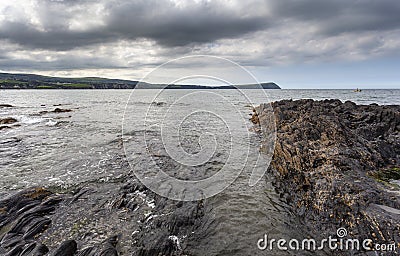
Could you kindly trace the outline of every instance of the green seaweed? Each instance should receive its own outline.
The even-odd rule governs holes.
[[[396,184],[395,184],[390,181],[396,180],[400,180],[400,168],[396,167],[394,168],[381,170],[373,173],[369,175],[377,181],[384,184],[384,185],[398,189],[400,189],[400,187]]]
[[[372,177],[379,181],[389,182],[392,180],[400,180],[400,168],[391,168],[393,169],[388,169],[379,171],[372,174]]]

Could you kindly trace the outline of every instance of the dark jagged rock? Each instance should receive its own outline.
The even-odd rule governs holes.
[[[19,256],[23,250],[23,246],[20,244],[19,244],[16,246],[11,250],[7,253],[6,252],[5,256]]]
[[[34,240],[36,236],[41,234],[51,223],[51,219],[45,216],[50,216],[55,209],[55,207],[61,200],[58,196],[54,196],[51,192],[43,188],[34,188],[30,189],[27,189],[0,201],[0,248],[4,249],[7,253],[7,255],[42,255],[46,254],[48,250],[45,246],[35,242]]]
[[[43,199],[51,195],[51,192],[42,188],[35,188],[31,189],[24,190],[10,197],[0,201],[0,228],[2,228],[6,225],[15,220],[16,218],[30,210],[36,206],[40,205]]]
[[[97,248],[92,246],[93,247],[89,247],[84,249],[77,254],[77,256],[94,256],[98,254],[98,250]]]
[[[35,248],[30,255],[31,256],[41,256],[46,255],[49,251],[49,250],[46,245],[41,244],[37,244]]]
[[[10,117],[5,118],[1,119],[0,120],[0,124],[12,124],[18,122],[18,120],[14,118]]]
[[[100,256],[118,256],[118,253],[116,249],[114,248],[106,248],[108,249],[104,249],[99,255]]]
[[[23,242],[22,237],[20,234],[12,233],[7,233],[3,238],[1,241],[1,245],[2,247],[7,249],[12,247]]]
[[[51,224],[51,220],[47,218],[38,218],[35,222],[28,227],[27,230],[23,236],[23,239],[27,240],[32,238],[43,231]]]
[[[54,110],[50,111],[40,111],[39,114],[40,115],[51,113],[62,113],[73,112],[71,111],[73,110],[69,109],[55,108]]]
[[[338,100],[327,100],[323,101],[305,100],[294,101],[286,100],[273,103],[277,128],[277,137],[273,159],[269,171],[274,180],[274,184],[283,199],[293,207],[293,211],[305,221],[306,225],[316,236],[326,237],[336,233],[337,228],[344,227],[349,231],[349,236],[364,239],[369,238],[380,243],[400,243],[400,215],[395,213],[400,207],[400,193],[373,177],[386,178],[385,174],[394,174],[390,170],[397,170],[400,165],[400,106],[357,105],[348,101],[344,103]],[[261,125],[267,125],[270,121],[262,105],[256,111]]]
[[[139,249],[138,254],[143,256],[152,255],[185,255],[185,241],[181,241],[180,238],[184,237],[191,236],[192,232],[198,228],[204,220],[204,206],[202,202],[181,202],[177,208],[177,204],[171,205],[171,202],[167,201],[165,207],[174,209],[171,215],[163,216],[158,216],[156,219],[148,218],[142,221],[147,224],[136,241]],[[165,199],[159,199],[162,201]]]
[[[117,253],[116,247],[118,243],[118,236],[113,236],[104,241],[103,243],[100,247],[100,253],[97,255],[102,256],[118,256],[118,251]]]
[[[259,119],[258,114],[256,110],[257,109],[253,109],[253,113],[250,119],[250,121],[254,124],[259,124]]]
[[[69,109],[56,108],[51,112],[57,113],[61,113],[70,112],[73,110]]]
[[[20,254],[20,256],[39,256],[46,255],[49,251],[49,250],[45,245],[35,242],[33,242],[29,244],[26,244],[23,250]]]
[[[191,241],[194,232],[201,224],[204,219],[204,202],[180,202],[179,204],[175,201],[164,198],[157,195],[148,190],[144,185],[136,181],[132,181],[122,186],[120,192],[110,204],[112,208],[123,209],[135,215],[141,215],[137,222],[138,226],[131,236],[130,240],[133,244],[132,251],[137,255],[184,255],[188,253],[185,250],[187,242]],[[108,254],[115,250],[107,250]]]
[[[31,242],[33,243],[26,244],[23,250],[20,255],[28,255],[34,250],[37,245],[36,242]]]
[[[66,240],[68,241],[64,241],[55,251],[50,254],[52,256],[74,256],[77,251],[77,245],[76,241],[72,240]]]

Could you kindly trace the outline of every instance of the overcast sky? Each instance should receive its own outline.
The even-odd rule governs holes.
[[[98,76],[139,80],[157,66],[172,59],[190,55],[211,55],[227,58],[247,68],[261,81],[273,81],[285,88],[400,88],[400,0],[276,0],[254,1],[210,1],[122,0],[36,0],[1,0],[0,11],[0,72],[26,72],[62,76]],[[177,66],[175,72],[182,68]]]

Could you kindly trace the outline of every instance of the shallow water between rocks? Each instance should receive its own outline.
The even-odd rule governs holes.
[[[0,117],[12,117],[18,120],[19,126],[0,130],[0,198],[24,188],[35,186],[50,187],[62,192],[87,184],[96,187],[97,198],[90,199],[93,205],[78,205],[75,213],[58,214],[59,226],[55,223],[50,233],[59,229],[58,236],[71,235],[63,232],[65,221],[71,218],[99,218],[94,235],[101,238],[102,229],[118,231],[124,235],[127,242],[133,231],[134,225],[124,224],[119,215],[113,215],[102,222],[106,215],[98,216],[91,209],[107,197],[118,191],[119,182],[126,181],[139,171],[145,176],[160,168],[170,175],[183,180],[196,180],[210,177],[221,169],[229,158],[231,130],[240,126],[248,132],[238,147],[243,149],[243,159],[251,165],[259,148],[260,137],[251,130],[252,125],[248,120],[252,105],[283,99],[311,98],[315,99],[336,98],[355,101],[360,104],[400,104],[400,90],[365,90],[361,93],[355,93],[351,90],[267,90],[266,97],[255,90],[248,90],[249,100],[231,89],[217,92],[222,95],[220,101],[210,96],[210,91],[203,95],[191,90],[168,90],[155,97],[154,90],[142,90],[129,100],[130,90],[9,90],[0,92],[0,103],[11,104],[15,107],[0,108]],[[190,245],[190,252],[195,255],[268,255],[267,251],[259,251],[256,242],[266,234],[271,238],[280,239],[303,238],[307,236],[301,222],[293,216],[274,190],[267,175],[254,186],[248,186],[252,168],[245,168],[238,178],[224,190],[207,200],[208,223],[199,229],[198,240]],[[181,163],[171,160],[162,146],[165,142],[160,132],[161,126],[169,122],[179,122],[181,145],[190,155],[202,150],[202,146],[214,143],[218,145],[206,164],[193,168],[182,167]],[[199,113],[184,120],[173,120],[180,117],[179,112],[189,109],[201,109],[202,105],[217,110],[226,115],[221,117],[212,113]],[[233,116],[229,113],[240,113],[244,118],[233,120],[227,128],[225,120]],[[71,109],[71,112],[59,113],[45,112],[56,108]],[[150,110],[146,124],[140,118]],[[287,255],[291,253],[274,251],[273,255]],[[57,243],[57,238],[46,237],[47,241]],[[153,159],[146,158],[145,153],[148,149]],[[231,169],[239,168],[234,160]],[[197,94],[189,99],[184,95]],[[124,159],[127,151],[129,163]],[[166,120],[161,124],[156,122],[161,119]],[[143,144],[145,134],[147,144]],[[201,136],[208,133],[214,136]],[[125,109],[130,110],[124,115]]]

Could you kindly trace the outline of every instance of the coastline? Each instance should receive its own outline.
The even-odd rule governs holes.
[[[274,157],[266,179],[273,178],[273,185],[282,198],[292,209],[293,213],[305,222],[303,228],[315,237],[323,237],[334,234],[339,226],[349,230],[349,236],[372,238],[376,242],[399,242],[400,226],[400,217],[393,209],[400,209],[399,189],[390,183],[385,171],[394,170],[399,166],[399,132],[400,106],[356,105],[352,102],[301,100],[297,101],[284,100],[273,103],[277,125],[277,138]],[[118,180],[102,185],[91,183],[66,191],[58,191],[51,188],[33,188],[25,190],[6,199],[0,199],[0,253],[20,252],[24,250],[51,251],[54,256],[66,250],[72,255],[77,251],[82,255],[91,255],[97,253],[115,253],[125,250],[141,255],[190,255],[190,246],[195,244],[201,231],[211,227],[209,215],[211,210],[207,200],[196,202],[178,202],[162,198],[149,191],[132,176],[123,178],[129,182]],[[253,120],[256,124],[266,122],[261,107],[257,108]],[[102,226],[104,234],[86,234],[94,226]],[[81,218],[88,210],[94,215],[91,219]],[[121,166],[129,165],[122,156],[118,160]]]
[[[336,233],[337,228],[346,228],[349,237],[367,239],[372,239],[374,243],[395,243],[398,253],[400,249],[400,187],[392,180],[400,180],[400,105],[380,106],[376,104],[366,105],[357,105],[350,101],[343,103],[338,100],[326,100],[322,101],[304,100],[293,101],[285,100],[273,103],[277,127],[277,141],[269,172],[275,187],[284,201],[290,205],[294,214],[303,219],[306,227],[315,237],[325,238]],[[261,105],[257,118],[261,124],[268,121],[263,114]]]

